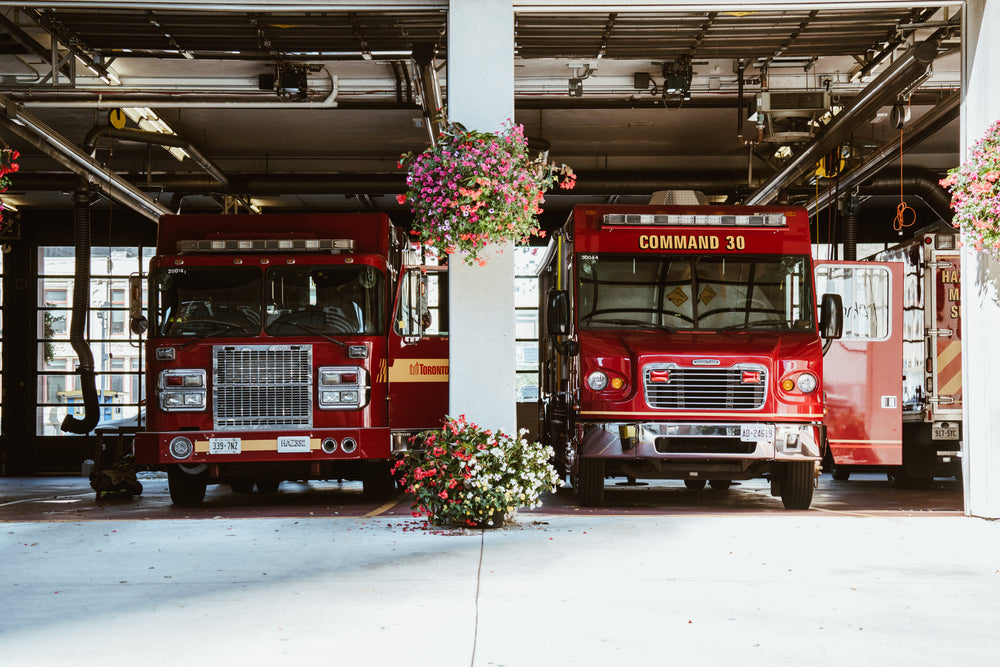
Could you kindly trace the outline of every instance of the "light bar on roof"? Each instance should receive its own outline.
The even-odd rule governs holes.
[[[686,215],[670,214],[604,214],[602,222],[602,226],[722,226],[780,227],[787,225],[785,213],[752,213],[750,214],[690,214]]]
[[[252,253],[257,252],[328,252],[332,253],[353,252],[354,248],[354,239],[214,239],[212,240],[183,240],[178,242],[178,250],[179,254],[194,253],[213,253],[236,252]]]

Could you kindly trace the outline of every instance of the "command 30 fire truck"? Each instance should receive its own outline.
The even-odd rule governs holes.
[[[439,426],[448,404],[447,273],[441,266],[419,266],[401,233],[384,214],[336,215],[164,216],[159,225],[156,256],[151,260],[148,281],[148,320],[141,313],[142,282],[132,283],[133,329],[150,328],[146,349],[146,429],[135,438],[135,462],[167,469],[171,499],[182,506],[201,503],[209,483],[231,484],[233,491],[275,491],[283,479],[361,479],[365,493],[378,499],[394,492],[389,460],[414,431]]]
[[[834,479],[847,480],[853,471],[885,470],[897,488],[926,487],[933,478],[961,475],[962,376],[960,301],[960,258],[955,231],[944,227],[919,231],[914,238],[875,255],[870,262],[820,261],[816,269],[817,287],[843,296],[844,336],[830,347],[826,360],[826,378],[830,451],[829,457]]]
[[[733,481],[766,476],[787,509],[807,509],[811,503],[817,471],[824,452],[822,337],[837,337],[841,312],[837,296],[824,296],[818,329],[807,212],[801,208],[783,207],[579,205],[549,246],[550,256],[540,274],[545,313],[540,340],[541,435],[556,450],[557,462],[569,475],[581,505],[601,505],[607,477],[683,479],[689,488],[728,488]]]

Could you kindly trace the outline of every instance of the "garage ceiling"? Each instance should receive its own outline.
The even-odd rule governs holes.
[[[444,2],[401,3],[375,0],[349,11],[343,3],[63,2],[0,4],[0,93],[7,101],[0,137],[22,153],[21,168],[4,200],[20,209],[69,208],[77,177],[65,163],[66,143],[172,211],[220,211],[235,199],[264,210],[385,210],[406,218],[393,196],[403,189],[396,162],[401,153],[424,147],[428,140],[419,75],[434,70],[447,98],[447,8]],[[935,177],[958,161],[958,107],[955,101],[960,87],[960,17],[955,6],[825,8],[752,11],[541,10],[528,4],[515,13],[515,109],[529,136],[550,147],[550,158],[569,164],[581,174],[576,192],[548,197],[547,211],[554,216],[578,201],[646,201],[650,192],[676,183],[700,187],[718,200],[746,200],[777,172],[779,196],[803,203],[839,183],[836,177],[816,179],[815,170],[783,177],[781,171],[833,126],[837,118],[804,108],[825,97],[830,108],[848,110],[919,44],[931,39],[933,59],[927,72],[858,111],[833,145],[844,158],[841,178],[873,156],[884,156],[870,173],[899,174],[899,136],[890,107],[898,100],[906,114],[903,163],[907,175]],[[178,160],[163,148],[109,131],[112,110],[152,108],[199,160]],[[775,109],[761,133],[751,115],[758,91],[771,92]],[[37,130],[17,119],[33,118],[58,137],[39,139]]]

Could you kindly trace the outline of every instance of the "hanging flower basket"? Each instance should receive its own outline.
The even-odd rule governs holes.
[[[996,121],[974,145],[966,162],[948,171],[948,176],[939,182],[943,187],[948,188],[952,195],[951,207],[956,212],[951,224],[961,230],[978,251],[984,251],[1000,262],[1000,121]]]
[[[461,251],[466,253],[466,263],[486,264],[480,252],[490,244],[524,240],[533,235],[544,236],[534,217],[540,213],[545,191],[557,184],[565,190],[575,186],[575,176],[568,166],[549,163],[545,154],[531,157],[522,126],[509,124],[499,133],[481,132],[467,129],[459,123],[448,123],[434,145],[419,154],[407,153],[400,158],[399,167],[407,170],[407,192],[398,196],[399,204],[410,202],[414,217],[412,233],[423,245],[436,251],[441,256]]]
[[[463,415],[456,419],[447,418],[442,430],[425,431],[411,439],[411,449],[395,464],[394,471],[402,487],[414,497],[414,516],[426,516],[432,525],[459,525],[477,527],[498,527],[513,516],[520,507],[532,508],[540,506],[540,494],[555,490],[562,483],[556,471],[549,462],[553,455],[552,448],[529,442],[523,437],[525,431],[514,437],[501,430],[495,433],[468,422]]]
[[[8,148],[4,148],[0,150],[0,193],[6,192],[9,188],[11,184],[11,175],[19,171],[19,165],[17,161],[20,157],[20,153],[16,150]],[[5,210],[4,204],[2,198],[0,198],[0,230],[4,229],[6,225],[4,221],[3,211]]]

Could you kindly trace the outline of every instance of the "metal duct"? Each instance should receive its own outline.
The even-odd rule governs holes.
[[[431,144],[433,145],[443,129],[445,120],[443,116],[444,112],[444,105],[434,59],[435,49],[433,45],[419,45],[413,49],[413,59],[418,67],[419,72],[418,83],[421,96],[421,105]]]
[[[954,213],[951,207],[951,195],[945,188],[941,187],[937,176],[931,172],[921,169],[904,170],[902,178],[899,173],[894,170],[887,170],[877,175],[861,186],[858,190],[859,194],[872,196],[881,195],[898,195],[903,192],[920,197],[930,209],[944,221],[949,222],[952,218]]]
[[[827,125],[822,134],[792,158],[749,197],[743,202],[748,205],[758,205],[767,204],[777,197],[780,190],[813,168],[820,158],[832,150],[861,123],[873,116],[879,108],[892,101],[926,74],[929,65],[937,55],[936,41],[928,40],[916,45],[896,61],[850,102],[848,106]]]
[[[157,222],[161,216],[171,212],[120,176],[102,166],[54,130],[9,98],[0,95],[0,124],[70,170],[82,177],[89,179],[103,192],[116,201]]]
[[[228,185],[228,176],[188,141],[179,136],[128,128],[119,129],[108,126],[96,126],[86,134],[84,142],[84,150],[93,156],[98,140],[102,137],[106,137],[136,142],[163,146],[178,147],[184,149],[199,166],[216,180],[223,185]]]
[[[61,425],[61,430],[70,433],[84,435],[93,430],[100,420],[100,408],[97,394],[93,355],[85,337],[90,301],[91,224],[89,208],[95,199],[94,193],[83,185],[74,191],[74,230],[75,264],[73,299],[70,333],[70,341],[80,363],[77,368],[83,401],[84,415],[83,420],[67,413]]]

